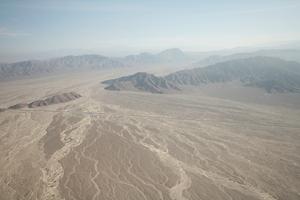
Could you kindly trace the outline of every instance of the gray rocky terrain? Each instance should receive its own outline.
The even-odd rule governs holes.
[[[269,93],[274,92],[285,92],[300,93],[300,64],[296,62],[282,60],[278,58],[266,57],[250,57],[252,58],[247,58],[227,61],[204,67],[197,68],[178,71],[162,77],[157,77],[153,75],[147,74],[148,80],[157,80],[155,81],[136,81],[139,80],[147,80],[145,79],[139,79],[139,74],[132,75],[102,82],[109,85],[105,89],[112,90],[130,90],[135,89],[149,92],[160,93],[169,89],[172,90],[181,88],[183,86],[199,86],[207,84],[237,81],[245,86],[262,88]],[[156,88],[156,90],[149,90],[150,86],[152,88]],[[135,84],[129,84],[127,83],[134,83]],[[170,87],[166,87],[167,84]]]
[[[69,92],[67,93],[63,93],[54,95],[41,100],[36,100],[30,103],[18,103],[14,105],[8,107],[8,109],[14,109],[29,108],[33,108],[45,106],[50,106],[48,105],[63,103],[75,100],[81,97],[82,96],[74,92]],[[3,111],[5,110],[4,108]]]

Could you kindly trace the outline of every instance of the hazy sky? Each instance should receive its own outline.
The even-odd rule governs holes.
[[[257,44],[300,39],[300,0],[189,0],[161,0],[157,1],[151,0],[93,0],[72,1],[54,0],[39,0],[35,1],[25,0],[0,0],[0,58],[5,60],[20,54],[27,54],[57,50],[91,50],[110,55],[117,54],[121,52],[136,52],[148,50],[154,51],[172,47],[176,47],[192,51],[199,51],[240,46],[257,45]]]

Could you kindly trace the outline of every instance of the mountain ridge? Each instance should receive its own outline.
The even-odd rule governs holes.
[[[118,91],[123,90],[142,91],[146,91],[152,93],[164,93],[168,91],[173,91],[180,90],[179,88],[166,80],[164,78],[155,76],[155,75],[144,72],[139,72],[132,75],[121,77],[122,78],[113,79],[102,82],[104,84],[108,84],[108,86],[104,89],[111,90],[116,90]]]
[[[265,57],[254,57],[227,61],[204,67],[182,70],[170,74],[163,77],[155,77],[159,79],[179,89],[185,86],[198,86],[213,83],[236,81],[241,82],[244,86],[257,87],[265,90],[269,93],[274,92],[293,92],[300,93],[300,64],[292,61],[285,61],[279,58]],[[110,85],[105,88],[111,90],[129,90],[123,82],[133,81],[129,78],[136,78],[132,74],[131,76],[123,77],[102,82],[102,83]],[[140,91],[139,85],[133,85]],[[160,87],[160,85],[155,85],[156,89]],[[153,80],[154,75],[150,74]]]
[[[10,63],[0,63],[0,80],[14,79],[35,76],[43,76],[51,74],[77,71],[90,70],[97,70],[115,68],[120,68],[152,64],[169,63],[177,62],[181,63],[189,59],[187,55],[179,49],[174,48],[172,49],[167,49],[163,51],[156,54],[147,53],[143,53],[135,55],[131,55],[124,57],[119,58],[107,57],[101,55],[93,54],[80,55],[74,56],[72,55],[55,58],[44,60],[29,60]]]
[[[47,97],[48,98],[36,100],[29,103],[20,103],[10,106],[7,108],[2,108],[1,107],[2,111],[4,111],[7,109],[12,109],[14,110],[24,108],[33,108],[46,106],[63,103],[75,100],[82,97],[81,95],[75,92],[64,92],[66,93],[61,93]]]

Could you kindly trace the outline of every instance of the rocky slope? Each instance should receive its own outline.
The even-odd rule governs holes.
[[[39,107],[43,106],[47,106],[49,105],[62,103],[70,101],[76,100],[76,99],[81,97],[82,96],[74,92],[69,92],[71,93],[64,93],[52,96],[47,98],[43,100],[39,100],[32,102],[29,104],[28,105],[29,108]]]
[[[67,93],[63,93],[51,96],[47,98],[41,100],[37,100],[30,103],[19,103],[12,106],[8,107],[8,109],[13,109],[30,108],[34,108],[38,107],[47,106],[49,105],[63,103],[75,100],[81,97],[81,95],[74,92],[71,92]],[[3,111],[5,110],[4,108]]]
[[[156,93],[161,93],[169,89],[174,89],[178,90],[182,86],[199,86],[204,84],[224,82],[237,81],[241,82],[245,86],[258,87],[270,92],[300,92],[300,64],[295,62],[280,60],[282,59],[267,57],[251,57],[253,58],[238,59],[219,63],[205,67],[179,71],[168,75],[164,77],[157,77],[153,75],[147,74],[147,77],[144,73],[145,78],[141,79],[139,73],[131,76],[123,77],[116,79],[103,82],[110,85],[105,89],[112,90],[132,90],[132,88],[144,91]],[[149,85],[153,88],[160,88],[165,84],[172,87],[164,87],[163,90],[159,90],[149,89]],[[148,81],[150,80],[157,80],[155,81]]]
[[[102,83],[110,85],[105,88],[105,89],[112,90],[125,90],[140,91],[144,91],[154,93],[163,93],[169,91],[179,90],[179,88],[165,79],[161,77],[154,76],[153,74],[149,74],[144,72],[140,72],[132,75],[119,78],[105,81]]]

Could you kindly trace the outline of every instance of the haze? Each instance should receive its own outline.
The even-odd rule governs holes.
[[[95,53],[110,56],[120,56],[147,51],[154,52],[169,48],[177,47],[187,51],[203,51],[232,48],[241,46],[276,45],[291,41],[300,40],[299,11],[300,2],[296,0],[266,0],[240,1],[236,0],[220,1],[176,1],[171,0],[163,1],[104,1],[56,1],[27,1],[5,0],[0,3],[0,62],[54,57],[72,54],[84,54]]]
[[[300,200],[300,11],[300,0],[260,0],[164,1],[116,1],[57,1],[0,1],[0,200]]]

